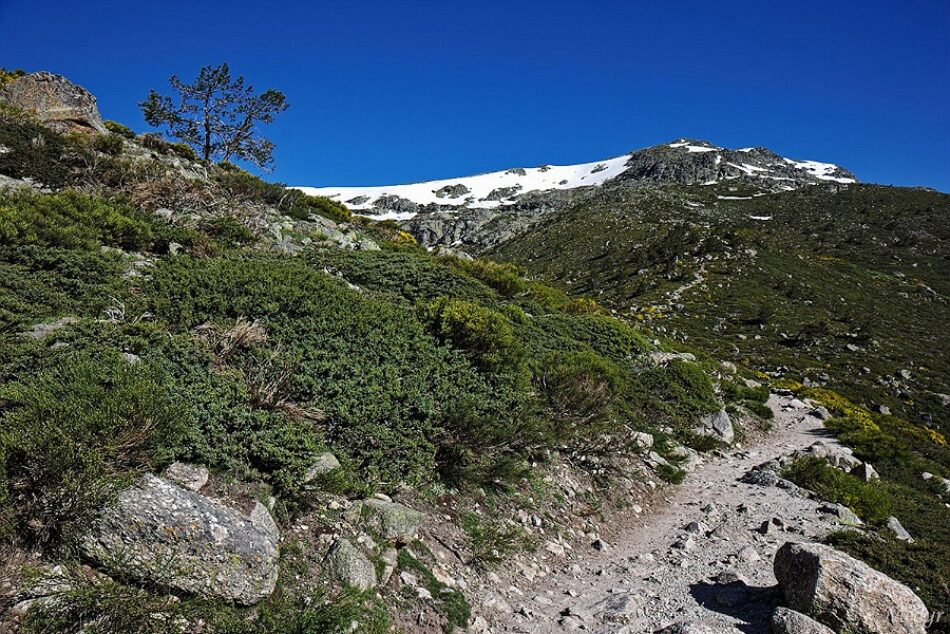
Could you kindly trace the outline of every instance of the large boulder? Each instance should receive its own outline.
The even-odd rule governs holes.
[[[835,634],[833,630],[826,626],[805,615],[783,607],[777,607],[773,613],[771,618],[772,634]]]
[[[928,620],[928,612],[922,601],[907,587],[851,557],[826,545],[785,543],[777,552],[774,563],[774,572],[790,608],[813,617],[838,632],[845,631],[855,634],[924,634]]]
[[[97,563],[144,582],[166,586],[187,592],[222,598],[246,605],[253,604],[270,595],[274,589],[278,574],[278,536],[275,530],[220,503],[150,474],[142,477],[131,487],[120,492],[115,506],[105,509],[81,543],[83,553]]]
[[[42,71],[21,76],[6,84],[0,90],[0,98],[13,106],[35,114],[44,125],[59,132],[80,132],[107,133],[97,106],[96,98],[87,90],[62,76]]]
[[[723,409],[718,411],[704,416],[700,419],[699,424],[694,430],[698,434],[711,437],[727,444],[731,444],[735,437],[733,424],[727,412]]]

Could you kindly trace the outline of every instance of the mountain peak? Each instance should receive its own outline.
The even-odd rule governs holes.
[[[831,163],[785,158],[766,148],[754,147],[731,150],[704,140],[683,137],[672,141],[601,161],[571,165],[546,165],[530,168],[520,167],[477,175],[389,186],[347,187],[298,187],[308,194],[323,196],[345,203],[355,210],[390,219],[405,220],[427,207],[449,211],[456,209],[490,209],[516,204],[526,193],[600,186],[609,182],[623,183],[628,186],[652,186],[668,184],[709,185],[732,180],[750,182],[767,191],[792,190],[806,185],[857,183],[852,172]]]

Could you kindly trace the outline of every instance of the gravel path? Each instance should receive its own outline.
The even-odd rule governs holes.
[[[772,570],[773,553],[786,541],[813,541],[833,529],[832,516],[819,513],[820,503],[790,494],[785,489],[741,483],[739,479],[756,465],[827,438],[820,419],[792,405],[792,399],[773,395],[768,403],[775,413],[772,431],[751,444],[719,458],[711,456],[679,486],[666,489],[665,504],[655,505],[651,514],[627,517],[612,542],[601,552],[584,547],[565,558],[547,557],[553,573],[529,582],[514,575],[502,584],[510,608],[489,613],[488,632],[547,632],[582,631],[612,633],[652,632],[683,619],[701,619],[717,625],[714,631],[766,633],[769,614],[777,601]]]

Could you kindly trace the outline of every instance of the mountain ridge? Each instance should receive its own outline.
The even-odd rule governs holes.
[[[652,146],[600,161],[567,165],[543,165],[535,167],[516,167],[473,175],[394,185],[333,187],[296,187],[307,194],[323,196],[346,204],[355,210],[386,219],[408,220],[424,209],[494,209],[514,205],[526,194],[560,191],[602,185],[609,182],[620,182],[635,186],[651,186],[659,184],[710,185],[728,181],[750,181],[769,191],[791,190],[801,186],[817,184],[852,184],[858,182],[853,173],[837,164],[787,158],[763,147],[749,147],[733,150],[705,141],[683,137],[667,143]]]

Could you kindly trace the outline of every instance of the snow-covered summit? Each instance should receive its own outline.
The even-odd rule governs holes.
[[[856,183],[852,173],[834,164],[784,158],[765,148],[744,148],[734,151],[705,141],[683,138],[669,143],[651,147],[602,161],[572,165],[546,165],[528,168],[516,168],[471,176],[389,186],[315,187],[298,187],[305,193],[322,196],[347,204],[351,209],[381,217],[403,220],[411,218],[424,206],[437,205],[442,209],[461,208],[489,209],[514,204],[523,195],[532,192],[599,186],[610,181],[626,182],[634,185],[650,183],[712,184],[735,179],[752,179],[774,189],[791,189],[801,185],[825,182]]]

